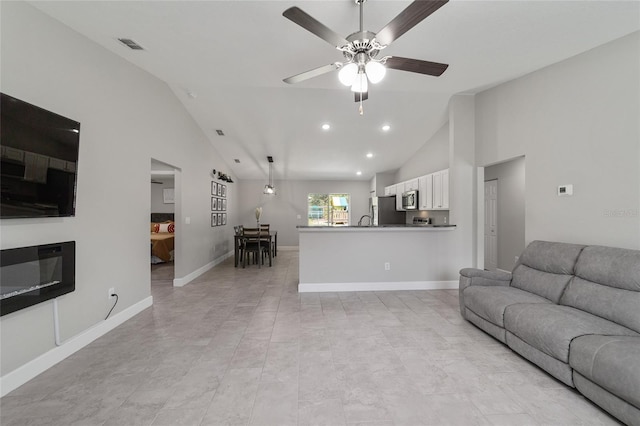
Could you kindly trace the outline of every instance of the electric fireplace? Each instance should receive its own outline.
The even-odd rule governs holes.
[[[0,315],[5,315],[71,292],[75,290],[75,241],[1,250],[0,255]]]

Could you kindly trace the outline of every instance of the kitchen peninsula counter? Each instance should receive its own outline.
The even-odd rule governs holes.
[[[334,231],[338,232],[347,231],[413,231],[436,230],[452,230],[456,228],[456,225],[435,225],[413,224],[386,224],[388,225],[366,226],[296,226],[299,230],[307,232],[321,232]]]
[[[463,264],[457,259],[455,247],[457,231],[455,225],[400,225],[365,226],[298,226],[299,235],[300,271],[299,292],[348,291],[416,290],[458,288],[458,270],[468,265]]]

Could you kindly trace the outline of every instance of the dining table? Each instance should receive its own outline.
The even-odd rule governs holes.
[[[259,235],[260,240],[268,242],[269,252],[269,257],[277,257],[277,230],[262,230]],[[239,233],[234,235],[234,266],[238,267],[239,262],[240,258],[240,249],[243,238],[247,238],[241,233]]]

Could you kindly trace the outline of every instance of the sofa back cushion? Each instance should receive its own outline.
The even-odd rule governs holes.
[[[513,271],[512,286],[546,298],[554,303],[558,303],[564,290],[574,274],[576,262],[581,252],[585,246],[581,245],[553,242],[534,241],[529,244],[520,257],[518,263]]]
[[[631,291],[640,292],[640,250],[636,250],[599,246],[588,246],[582,252],[577,262],[575,275],[581,278],[608,286]]]
[[[584,249],[576,265],[576,276],[569,285],[562,296],[560,303],[569,306],[579,309],[610,320],[640,333],[640,251],[626,249],[596,246],[589,246]]]

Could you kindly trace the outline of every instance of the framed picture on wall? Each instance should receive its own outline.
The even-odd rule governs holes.
[[[222,184],[218,184],[217,187],[217,196],[221,196],[222,192],[222,186],[223,186]]]
[[[212,197],[211,200],[211,210],[213,211],[217,211],[218,209],[218,199],[216,197]]]
[[[221,211],[226,211],[227,200],[226,199],[222,199],[220,200],[222,205],[220,206],[219,206]]]
[[[224,198],[226,198],[226,185],[222,185],[221,196]]]
[[[164,204],[174,204],[175,202],[175,197],[174,199],[175,193],[175,189],[173,188],[164,188],[163,191],[163,200]]]
[[[212,181],[211,184],[211,195],[217,195],[218,191],[218,186],[216,182]]]
[[[217,221],[218,225],[222,225],[222,215],[223,214],[219,213],[217,215]]]
[[[225,213],[223,213],[222,216],[222,225],[226,225],[227,218],[227,214]]]
[[[212,213],[211,216],[211,226],[213,227],[217,226],[217,215],[216,213]]]

